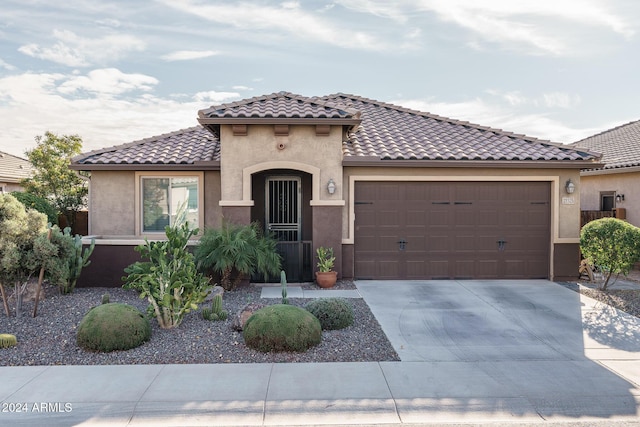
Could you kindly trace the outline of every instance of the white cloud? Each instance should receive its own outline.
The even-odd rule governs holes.
[[[184,50],[180,51],[176,51],[162,56],[161,59],[168,61],[180,61],[198,59],[214,56],[218,54],[218,52],[209,50],[203,51]]]
[[[84,91],[91,92],[95,94],[102,94],[115,95],[122,94],[136,90],[150,91],[159,81],[153,77],[140,74],[126,74],[114,68],[103,69],[93,70],[86,75],[75,76],[68,79],[57,88],[59,92],[65,94],[71,94]]]
[[[145,49],[145,43],[136,37],[127,35],[109,35],[95,39],[83,38],[68,30],[53,30],[53,38],[57,41],[51,46],[45,47],[34,43],[22,45],[18,49],[22,54],[72,67],[84,67],[96,64],[102,64],[119,58],[133,51],[141,51]]]
[[[500,43],[507,46],[512,44],[526,46],[533,50],[532,53],[544,53],[558,55],[571,53],[578,41],[573,42],[571,37],[577,26],[605,28],[627,38],[635,34],[632,25],[622,18],[609,11],[606,3],[601,1],[563,0],[538,0],[534,2],[525,2],[506,0],[491,0],[479,2],[474,0],[416,0],[418,4],[425,9],[436,13],[442,20],[454,23],[471,31],[486,41]]]
[[[286,38],[295,37],[342,47],[375,51],[389,48],[387,41],[367,32],[353,30],[351,25],[339,25],[319,14],[314,14],[303,9],[298,2],[286,2],[276,6],[261,5],[250,2],[227,2],[220,4],[202,3],[195,0],[161,0],[165,5],[216,23],[245,31],[245,36],[261,38],[270,37]]]
[[[225,92],[208,91],[204,92],[199,92],[194,95],[193,98],[195,101],[203,103],[207,102],[220,103],[226,100],[236,98],[240,98],[240,94],[236,92]]]
[[[0,92],[3,96],[0,106],[0,126],[3,130],[3,136],[0,140],[0,151],[23,156],[24,151],[35,146],[34,137],[48,131],[60,134],[79,134],[83,139],[83,151],[120,144],[196,125],[197,110],[209,107],[211,102],[217,103],[240,96],[234,92],[203,92],[182,100],[170,99],[157,96],[152,89],[158,82],[152,77],[136,74],[126,74],[114,69],[92,71],[85,75],[63,74],[40,74],[28,73],[0,78]],[[144,94],[123,98],[124,94],[134,93],[144,89]],[[75,95],[77,91],[84,91],[82,98]],[[115,85],[117,89],[108,89],[109,84]]]
[[[548,107],[557,107],[565,109],[568,109],[578,105],[581,103],[581,98],[577,95],[571,95],[567,93],[561,92],[552,92],[543,94],[544,104]]]
[[[14,65],[8,63],[0,58],[0,67],[9,71],[13,71],[17,69],[17,67],[13,66]]]
[[[519,91],[508,91],[506,92],[495,89],[491,89],[484,92],[498,99],[506,101],[512,107],[532,106],[534,107],[553,108],[570,109],[576,107],[581,104],[581,99],[580,95],[563,92],[549,92],[533,97],[527,97]]]
[[[233,88],[232,89],[240,91],[251,91],[254,89],[252,88],[247,86],[239,85],[235,85],[231,87]]]
[[[412,23],[424,19],[424,12],[433,13],[442,21],[452,23],[469,31],[471,38],[466,42],[468,46],[480,50],[485,48],[486,43],[496,44],[504,48],[522,51],[532,54],[569,55],[592,51],[595,47],[584,40],[593,37],[594,31],[603,30],[629,38],[635,34],[634,23],[626,17],[613,11],[614,5],[604,0],[542,0],[530,1],[496,0],[399,0],[392,2],[384,0],[335,0],[342,6],[361,13],[379,16],[401,24]]]

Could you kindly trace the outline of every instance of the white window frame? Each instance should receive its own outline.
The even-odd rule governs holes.
[[[144,231],[143,202],[143,198],[142,183],[143,179],[152,179],[156,178],[161,179],[181,178],[190,177],[197,178],[198,222],[197,228],[203,231],[204,225],[204,172],[190,172],[186,171],[182,172],[169,172],[136,172],[135,180],[136,184],[135,193],[136,200],[135,207],[135,213],[136,223],[135,227],[136,235],[141,236],[149,235],[155,237],[165,234],[164,230],[160,231]]]

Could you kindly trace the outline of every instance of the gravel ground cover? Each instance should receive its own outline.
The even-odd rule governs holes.
[[[611,289],[604,291],[579,286],[575,283],[565,283],[563,285],[577,292],[601,302],[609,305],[636,317],[640,317],[640,289]]]
[[[303,353],[264,353],[253,350],[245,346],[241,332],[232,330],[232,316],[249,302],[261,302],[267,304],[279,304],[281,299],[260,299],[261,287],[249,286],[234,291],[224,292],[223,307],[230,315],[226,321],[205,321],[197,311],[187,314],[182,324],[176,328],[168,330],[160,329],[155,319],[151,319],[152,331],[151,341],[131,350],[100,353],[85,351],[76,345],[76,327],[89,309],[101,303],[102,295],[109,292],[111,302],[129,303],[145,313],[148,301],[139,299],[137,292],[120,288],[78,288],[70,295],[58,295],[56,288],[46,287],[46,298],[39,304],[37,317],[31,317],[34,306],[32,302],[25,302],[22,317],[7,317],[0,306],[0,333],[10,333],[16,335],[18,340],[17,346],[0,350],[0,366],[57,365],[173,364],[230,363],[395,361],[400,360],[380,326],[363,299],[349,299],[354,309],[354,325],[341,330],[323,332],[321,344]],[[340,282],[335,289],[352,289],[356,287],[350,282]],[[311,300],[290,298],[290,304],[301,306]],[[304,285],[316,289],[315,285]]]

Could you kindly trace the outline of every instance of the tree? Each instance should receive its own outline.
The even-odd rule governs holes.
[[[583,228],[580,235],[580,244],[582,253],[590,262],[603,271],[606,275],[605,281],[601,286],[601,290],[606,290],[612,274],[627,274],[640,258],[640,229],[624,221],[614,218],[604,218],[587,223]]]
[[[34,210],[28,210],[14,197],[8,194],[4,195],[0,194],[0,288],[4,300],[6,297],[3,286],[5,284],[13,287],[16,300],[16,313],[19,317],[22,303],[22,295],[28,281],[41,267],[43,258],[53,254],[43,254],[41,250],[36,249],[34,244],[38,237],[46,232],[47,226],[46,216]],[[9,313],[5,300],[5,310]]]
[[[69,168],[73,156],[80,154],[82,146],[82,138],[76,135],[64,135],[60,136],[46,131],[44,137],[40,136],[35,137],[37,145],[34,149],[26,151],[26,156],[35,169],[34,177],[23,180],[22,184],[27,191],[50,201],[59,214],[64,214],[67,218],[68,224],[73,224],[73,214],[85,206],[88,193],[88,187],[86,181]]]

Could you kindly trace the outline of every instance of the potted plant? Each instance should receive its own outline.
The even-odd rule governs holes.
[[[335,259],[333,248],[318,247],[316,252],[318,260],[317,266],[319,271],[316,272],[316,281],[321,288],[330,288],[334,286],[337,280],[337,272],[333,270]]]

